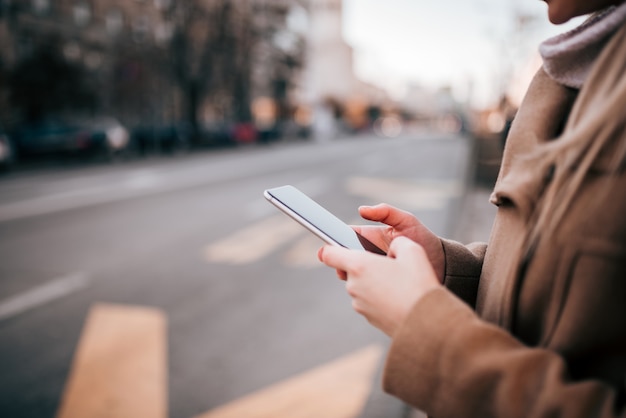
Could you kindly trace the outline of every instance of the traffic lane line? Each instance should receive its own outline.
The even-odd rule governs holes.
[[[54,279],[42,285],[25,292],[12,297],[0,302],[0,321],[19,315],[30,310],[35,309],[53,301],[64,297],[81,290],[90,285],[91,281],[88,274],[79,272]]]
[[[327,364],[266,388],[196,417],[197,418],[307,418],[317,417],[334,418],[354,418],[360,413],[370,393],[376,371],[384,349],[377,345],[372,345]]]
[[[105,416],[111,418],[139,417],[146,418],[166,418],[168,409],[167,374],[167,327],[165,314],[157,309],[135,306],[128,306],[105,304],[96,304],[90,309],[74,359],[58,413],[56,418],[79,418]]]

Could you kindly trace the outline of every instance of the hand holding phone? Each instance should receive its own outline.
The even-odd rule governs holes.
[[[377,254],[386,255],[386,253],[368,240],[305,194],[293,186],[284,186],[265,190],[264,194],[265,198],[283,212],[299,223],[325,242],[331,245],[336,245],[351,249],[370,251]]]

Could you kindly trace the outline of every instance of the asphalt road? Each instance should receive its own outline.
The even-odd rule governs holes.
[[[96,408],[100,416],[125,416],[123,409],[139,402],[142,416],[193,417],[242,400],[245,396],[331,363],[368,347],[385,347],[387,339],[353,311],[341,281],[315,260],[321,242],[273,208],[262,196],[263,189],[293,183],[348,223],[357,222],[357,206],[385,201],[414,212],[437,234],[453,235],[471,168],[471,142],[466,138],[441,134],[421,135],[392,139],[362,137],[321,143],[305,142],[255,146],[117,164],[44,168],[10,174],[0,179],[0,417],[84,416],[80,408]],[[79,404],[100,391],[108,394],[98,407]],[[96,386],[118,378],[113,389]]]

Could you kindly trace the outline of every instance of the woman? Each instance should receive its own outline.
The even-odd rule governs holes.
[[[534,417],[538,416],[593,417],[626,416],[626,4],[623,0],[547,0],[549,17],[553,23],[563,23],[576,16],[594,13],[581,27],[543,43],[540,48],[545,63],[532,82],[507,139],[500,174],[490,201],[499,206],[489,243],[465,245],[437,238],[410,214],[386,205],[359,208],[363,218],[387,225],[355,228],[390,254],[386,257],[327,245],[318,252],[321,261],[337,270],[353,300],[354,309],[392,338],[383,380],[385,390],[435,417]]]

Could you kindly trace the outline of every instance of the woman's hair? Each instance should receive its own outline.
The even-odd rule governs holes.
[[[567,124],[561,136],[542,147],[541,155],[528,156],[537,163],[537,169],[549,176],[550,187],[546,188],[546,193],[539,202],[530,221],[532,227],[526,241],[526,250],[532,252],[540,235],[547,234],[552,235],[560,224],[585,181],[592,175],[608,175],[615,179],[626,169],[626,58],[626,29],[622,29],[616,36],[622,39],[615,39],[605,49],[599,59],[599,64],[589,78],[589,83],[583,87],[568,119]],[[599,190],[595,203],[599,204],[612,192],[612,181],[602,183],[604,188]],[[601,65],[609,60],[610,65]]]

